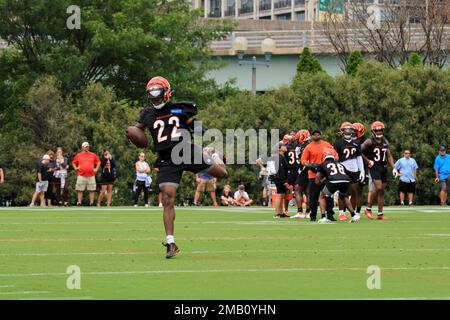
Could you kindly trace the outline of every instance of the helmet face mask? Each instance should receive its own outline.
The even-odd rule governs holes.
[[[349,128],[345,128],[342,132],[343,138],[348,141],[352,140],[355,132],[353,129]]]
[[[373,130],[372,133],[373,131],[373,136],[378,139],[379,139],[383,138],[384,134],[384,130],[382,129],[378,129],[380,130]]]
[[[384,131],[385,127],[383,123],[380,121],[376,121],[371,125],[372,135],[377,139],[382,139],[384,135]]]
[[[146,89],[147,95],[153,107],[157,109],[161,109],[167,102],[170,98],[171,94],[170,84],[165,78],[157,76],[151,79],[147,84]]]

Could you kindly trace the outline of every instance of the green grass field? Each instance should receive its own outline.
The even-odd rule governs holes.
[[[370,221],[366,217],[358,224],[340,223],[325,225],[313,224],[305,220],[274,220],[272,210],[267,208],[230,209],[202,208],[177,208],[176,239],[182,254],[170,260],[165,259],[165,249],[160,243],[165,240],[160,208],[122,208],[83,208],[51,209],[29,208],[0,210],[0,299],[235,299],[450,299],[450,209],[437,207],[387,208],[384,213],[392,219],[388,221]],[[70,290],[66,288],[67,267],[75,264],[81,268],[81,290]],[[381,268],[381,289],[368,290],[367,285],[367,267],[375,264]]]

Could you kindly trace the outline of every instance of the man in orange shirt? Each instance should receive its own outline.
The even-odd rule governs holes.
[[[72,163],[73,167],[77,172],[76,191],[77,189],[77,206],[82,205],[83,193],[86,189],[89,191],[89,205],[92,206],[94,202],[94,193],[96,190],[96,184],[95,175],[98,171],[101,163],[99,157],[94,153],[89,151],[89,142],[83,142],[82,147],[82,151],[76,155]]]
[[[325,141],[321,140],[321,131],[317,129],[311,133],[312,142],[304,149],[301,158],[301,162],[303,166],[307,166],[313,164],[321,164],[324,149],[333,149],[332,145]],[[310,215],[310,219],[312,222],[316,221],[317,215],[318,204],[320,193],[324,186],[324,184],[319,184],[319,185],[315,183],[316,173],[310,171],[308,172],[309,186],[309,203],[311,212]],[[336,221],[333,216],[328,215],[328,219],[332,221]],[[322,218],[326,215],[322,212]]]

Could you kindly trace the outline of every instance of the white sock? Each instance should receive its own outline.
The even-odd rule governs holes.
[[[378,216],[384,215],[383,214],[383,212],[378,212]]]
[[[343,210],[339,210],[339,215],[345,214],[345,211]]]
[[[166,239],[167,244],[175,243],[174,242],[174,236],[172,235],[168,235],[167,234]]]

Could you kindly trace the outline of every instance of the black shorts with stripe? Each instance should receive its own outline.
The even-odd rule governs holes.
[[[308,171],[306,170],[302,170],[300,174],[298,174],[296,178],[295,185],[300,187],[304,189],[305,190],[307,189],[309,184]]]

